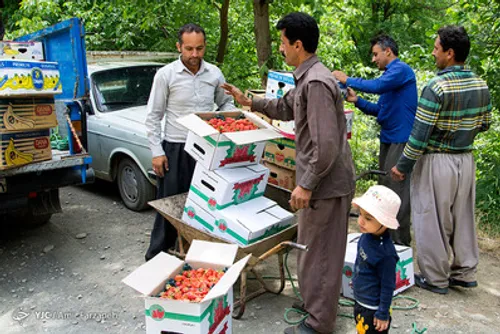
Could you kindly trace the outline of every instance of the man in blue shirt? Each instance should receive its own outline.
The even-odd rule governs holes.
[[[377,121],[381,125],[380,142],[379,169],[388,172],[397,162],[402,153],[411,131],[417,108],[417,90],[415,74],[409,66],[398,58],[398,47],[394,39],[386,35],[381,35],[371,39],[372,60],[384,73],[379,78],[371,80],[349,77],[341,71],[334,71],[333,74],[338,81],[348,86],[348,92],[346,100],[355,104],[363,113],[376,117]],[[397,218],[400,224],[400,229],[391,232],[392,239],[398,244],[409,246],[411,241],[410,228],[410,178],[400,181],[393,181],[389,175],[379,178],[379,184],[384,185],[396,192],[402,201]],[[368,93],[379,94],[380,98],[376,104],[357,96],[353,89]]]

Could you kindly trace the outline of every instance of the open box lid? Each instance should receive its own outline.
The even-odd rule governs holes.
[[[210,291],[205,297],[202,301],[203,302],[214,299],[221,296],[225,295],[234,284],[240,275],[241,272],[245,267],[247,263],[251,256],[252,255],[248,255],[237,262],[229,268],[227,272],[223,275],[219,281]]]
[[[179,272],[182,268],[184,261],[163,252],[161,252],[153,258],[139,267],[121,281],[144,295],[151,295],[157,288],[163,282],[174,272]]]
[[[199,240],[193,240],[185,257],[185,262],[192,266],[194,268],[206,268],[221,269],[232,266],[238,250],[238,246],[235,244],[217,243]]]
[[[169,277],[180,272],[185,262],[189,263],[193,268],[201,267],[219,269],[229,267],[233,264],[238,248],[237,244],[216,243],[198,240],[193,240],[186,257],[186,261],[183,261],[178,258],[162,252],[157,255],[149,261],[139,267],[121,281],[144,295],[150,295],[154,293],[160,285],[164,283]]]
[[[226,137],[237,145],[242,145],[275,139],[283,137],[275,128],[252,113],[239,110],[238,111],[213,113],[195,113],[179,118],[177,122],[199,136],[204,137],[208,136],[219,135],[219,131],[214,128],[205,122],[200,116],[206,116],[207,114],[214,117],[218,114],[237,114],[242,113],[255,124],[259,126],[259,130],[252,130],[237,132],[231,132],[223,133]]]

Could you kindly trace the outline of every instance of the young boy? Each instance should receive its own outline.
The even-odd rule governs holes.
[[[396,218],[401,202],[399,197],[394,191],[384,186],[378,185],[370,187],[364,195],[352,201],[353,205],[360,210],[358,222],[360,230],[363,234],[359,239],[353,279],[353,289],[355,301],[354,314],[358,333],[388,333],[391,321],[390,308],[396,281],[396,265],[399,259],[389,233],[388,229],[397,229],[399,225]]]

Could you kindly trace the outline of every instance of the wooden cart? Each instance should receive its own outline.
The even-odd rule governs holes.
[[[285,286],[285,277],[283,256],[289,248],[294,248],[306,251],[308,247],[292,242],[297,234],[297,225],[295,224],[276,234],[245,247],[239,246],[237,254],[237,260],[251,254],[251,257],[241,274],[240,279],[240,296],[234,305],[234,310],[239,309],[232,314],[235,319],[241,318],[245,311],[246,303],[250,300],[267,292],[278,294],[282,292]],[[148,203],[154,208],[178,230],[179,240],[177,250],[170,253],[184,259],[188,245],[195,239],[225,243],[229,242],[207,232],[199,230],[184,223],[181,218],[187,195],[186,193],[153,201]],[[278,256],[280,277],[280,284],[277,289],[273,289],[267,284],[262,276],[256,269],[256,265],[267,259],[271,256],[276,254]],[[266,196],[273,199],[282,206],[287,207],[288,205],[289,192],[280,188],[267,186],[270,190],[266,192]],[[247,276],[250,271],[253,274],[261,286],[258,290],[247,294]]]

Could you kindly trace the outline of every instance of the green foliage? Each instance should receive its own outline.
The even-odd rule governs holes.
[[[477,169],[476,170],[476,207],[478,210],[477,215],[479,219],[479,223],[482,228],[487,230],[492,234],[500,235],[500,117],[498,109],[493,111],[493,125],[489,131],[479,135],[475,143],[476,149],[474,152]]]
[[[500,32],[500,2],[484,0],[422,0],[416,1],[394,0],[268,0],[273,53],[272,62],[274,69],[290,70],[279,53],[279,33],[275,28],[277,21],[284,15],[293,11],[303,11],[312,15],[319,23],[321,36],[317,53],[321,60],[332,70],[339,69],[354,77],[375,78],[382,73],[371,64],[370,39],[379,33],[388,33],[398,42],[400,52],[399,57],[413,68],[417,76],[419,90],[436,72],[434,60],[431,54],[437,30],[440,26],[451,24],[465,25],[473,46],[467,63],[488,82],[494,102],[496,125],[489,131],[479,136],[477,142],[477,205],[481,226],[488,226],[493,231],[499,231],[500,194],[499,189],[500,148],[498,107],[497,102],[500,98]],[[75,16],[82,18],[85,25],[87,50],[115,50],[176,51],[177,29],[185,23],[194,22],[204,27],[207,34],[207,52],[204,59],[214,63],[220,36],[218,8],[224,0],[202,0],[196,1],[174,0],[101,0],[17,0],[6,1],[2,13],[8,40],[26,34]],[[253,1],[243,0],[231,0],[229,10],[229,40],[223,64],[219,64],[228,81],[243,89],[261,88],[260,76],[269,70],[268,63],[258,68],[253,24]],[[355,111],[353,137],[350,141],[357,173],[370,169],[376,169],[379,144],[378,137],[379,128],[374,118],[364,115],[351,105],[345,105]],[[361,181],[356,185],[362,190],[374,181]],[[375,102],[379,96],[362,94],[363,97]]]
[[[495,1],[477,0],[473,1],[467,0],[460,0],[457,5],[450,8],[446,14],[453,18],[453,23],[462,25],[466,28],[471,40],[471,51],[468,60],[468,64],[472,67],[474,71],[480,75],[489,83],[490,91],[497,106],[500,99],[500,88],[497,84],[500,80],[500,1]]]

